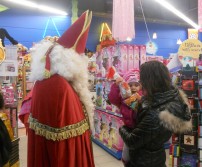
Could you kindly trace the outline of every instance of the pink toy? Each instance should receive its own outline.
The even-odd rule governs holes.
[[[102,76],[101,72],[102,64],[102,56],[100,52],[96,52],[96,77],[101,77]]]
[[[128,70],[128,49],[127,45],[122,44],[118,47],[120,47],[120,52],[121,60],[121,64],[120,73],[123,74],[127,72]]]
[[[105,87],[104,92],[105,96],[104,97],[106,101],[106,110],[108,111],[112,111],[112,106],[113,105],[109,104],[108,95],[110,91],[111,85],[114,83],[111,81],[106,81],[105,83]]]
[[[112,147],[117,150],[122,150],[123,146],[123,141],[119,135],[119,129],[122,125],[123,127],[123,122],[120,117],[114,116],[115,115],[110,115],[109,124],[109,135],[108,146],[111,147]]]
[[[102,107],[103,99],[103,81],[102,80],[98,80],[97,84],[96,85],[96,106],[98,107]]]
[[[128,70],[135,68],[134,67],[134,62],[135,64],[134,59],[134,50],[132,49],[134,49],[133,45],[128,45]],[[138,53],[138,55],[139,55],[139,54]],[[138,59],[138,61],[139,61],[139,60]]]
[[[112,49],[112,56],[113,54],[112,59],[112,66],[113,66],[118,70],[116,71],[120,72],[121,64],[121,60],[120,49],[118,45],[113,48]]]
[[[3,94],[4,99],[4,103],[7,105],[10,105],[14,103],[14,89],[12,85],[5,85],[4,87],[3,85],[1,90]]]
[[[140,65],[140,58],[139,53],[140,55],[139,47],[136,45],[134,45],[134,54],[133,52],[134,56],[134,60],[133,64],[134,64],[133,68],[139,69]]]
[[[129,85],[123,80],[124,81],[120,82],[119,86],[121,95],[123,99],[124,99],[131,96],[131,91]],[[110,79],[115,80],[118,78],[122,78],[120,76],[116,71],[115,67],[111,66],[113,67],[110,67],[107,75],[107,79],[110,80]]]
[[[142,64],[146,62],[146,46],[145,45],[141,45],[139,46],[140,54],[140,64]]]
[[[163,59],[164,61],[163,56],[147,56],[146,59],[148,61],[153,61],[154,60],[159,61],[163,63]]]
[[[95,110],[94,115],[94,125],[95,131],[94,136],[99,139],[99,138],[101,131],[101,118],[102,112],[98,110]]]
[[[108,142],[108,127],[109,129],[108,124],[108,114],[104,112],[102,112],[101,117],[101,122],[100,120],[101,124],[101,128],[99,129],[101,129],[100,133],[99,140],[107,144]]]

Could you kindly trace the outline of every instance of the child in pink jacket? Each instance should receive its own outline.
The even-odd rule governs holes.
[[[128,73],[130,74],[125,75],[123,78],[121,77],[116,78],[116,82],[111,86],[111,88],[110,92],[108,96],[109,100],[111,103],[119,108],[121,113],[123,117],[122,117],[124,124],[130,128],[134,128],[136,124],[135,120],[136,120],[138,101],[142,100],[141,99],[141,97],[139,93],[141,88],[141,86],[139,82],[139,71],[137,70],[132,70]],[[120,86],[120,82],[121,84],[124,80],[129,85],[131,93],[131,96],[124,99],[122,95],[121,97]],[[126,145],[125,144],[123,148],[122,159],[123,163],[126,164],[129,160],[129,151]]]

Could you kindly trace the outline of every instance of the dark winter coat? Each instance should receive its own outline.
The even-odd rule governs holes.
[[[9,160],[11,153],[12,146],[10,137],[6,127],[1,119],[0,120],[0,167],[4,167],[2,166],[5,165]]]
[[[186,132],[191,131],[192,127],[190,111],[188,105],[188,101],[186,97],[183,92],[177,89],[173,88],[173,89],[167,92],[155,94],[153,98],[152,103],[149,104],[147,100],[143,98],[142,107],[141,111],[138,113],[137,120],[137,125],[135,129],[130,129],[124,126],[119,130],[121,136],[128,147],[129,147],[130,163],[128,167],[165,167],[166,156],[164,148],[164,143],[168,141],[173,133],[182,133]]]

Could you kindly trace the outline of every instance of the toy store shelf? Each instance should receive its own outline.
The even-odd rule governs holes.
[[[119,151],[112,148],[110,148],[103,144],[99,139],[92,137],[92,141],[102,148],[110,154],[119,160],[122,158],[122,151]]]
[[[112,112],[108,110],[102,109],[104,108],[97,107],[94,109],[98,110],[108,113],[112,115],[119,116],[117,117],[122,117],[122,115],[118,113]]]

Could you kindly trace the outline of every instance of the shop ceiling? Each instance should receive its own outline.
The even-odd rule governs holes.
[[[185,22],[172,13],[161,6],[153,0],[142,0],[143,7],[146,19],[149,22],[156,22],[165,24],[186,25],[187,25]],[[79,14],[88,9],[93,11],[93,15],[95,16],[110,17],[112,16],[112,1],[114,0],[78,0],[78,12]],[[197,23],[198,0],[166,0],[182,12],[192,20]],[[9,15],[15,14],[34,15],[32,14],[39,15],[48,15],[47,13],[41,12],[30,8],[19,6],[15,4],[9,3],[8,1],[4,0],[0,0],[0,4],[4,5],[10,8],[10,10],[6,11]],[[66,11],[71,15],[71,1],[73,0],[29,0],[31,1],[42,4],[46,4],[46,5],[60,9]],[[135,14],[136,20],[141,20],[143,19],[140,5],[139,0],[135,0]]]

